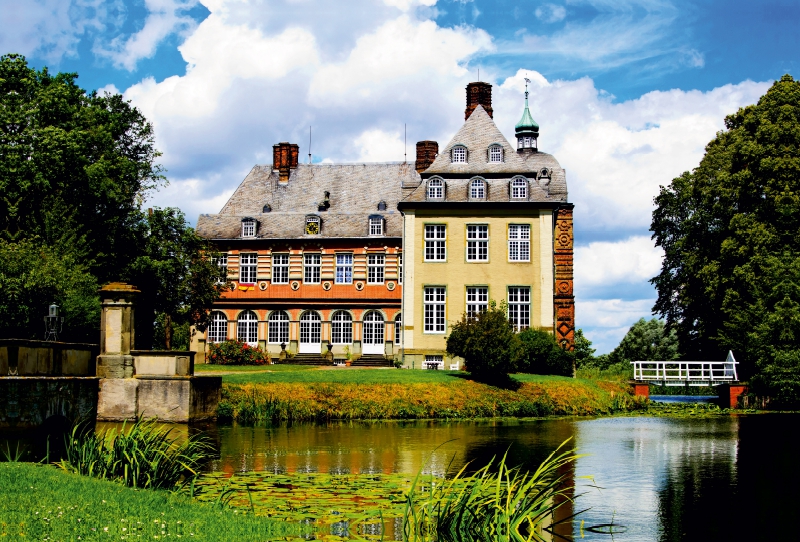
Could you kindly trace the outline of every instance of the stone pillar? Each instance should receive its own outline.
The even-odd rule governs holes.
[[[121,283],[111,283],[104,286],[100,289],[102,303],[100,350],[100,354],[97,359],[97,377],[109,379],[130,378],[134,376],[134,365],[131,351],[134,346],[134,305],[133,300],[139,292],[134,286]]]

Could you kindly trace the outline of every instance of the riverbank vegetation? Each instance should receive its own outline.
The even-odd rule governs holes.
[[[289,421],[319,421],[343,419],[458,419],[500,417],[536,417],[556,415],[597,415],[646,408],[646,400],[632,396],[626,383],[535,375],[514,375],[515,389],[506,389],[470,380],[466,374],[453,372],[352,369],[236,373],[223,376],[222,400],[218,410],[220,418],[247,423]]]

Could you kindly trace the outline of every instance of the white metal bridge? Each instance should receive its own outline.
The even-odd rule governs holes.
[[[720,384],[738,382],[736,367],[737,363],[731,351],[725,361],[717,362],[683,361],[632,361],[634,372],[634,380],[638,382],[670,386],[712,386]]]

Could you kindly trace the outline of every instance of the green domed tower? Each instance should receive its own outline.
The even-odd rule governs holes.
[[[525,105],[521,120],[515,126],[515,132],[518,142],[517,148],[519,152],[538,152],[538,147],[539,126],[533,119],[529,110],[528,101],[528,95],[527,84],[529,81],[526,77]]]

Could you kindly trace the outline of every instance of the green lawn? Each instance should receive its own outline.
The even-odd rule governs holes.
[[[301,535],[309,533],[309,529],[298,524],[271,521],[226,508],[191,501],[188,497],[163,491],[135,490],[115,483],[63,472],[52,466],[26,463],[0,463],[0,538],[15,538],[24,536],[33,540],[80,540],[144,538],[186,538],[215,541],[226,540],[302,540]]]

